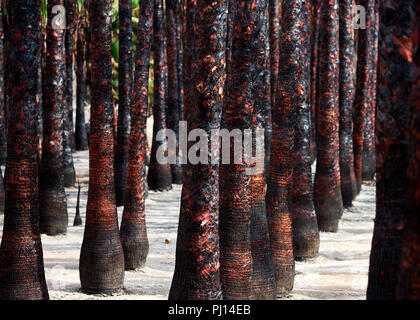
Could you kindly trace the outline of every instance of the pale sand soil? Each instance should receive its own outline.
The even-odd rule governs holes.
[[[72,227],[75,213],[77,192],[76,188],[67,188],[68,200],[69,224],[67,235],[54,237],[42,235],[46,277],[51,299],[57,300],[74,299],[167,299],[175,264],[176,239],[180,201],[181,187],[176,185],[172,191],[162,193],[149,191],[149,197],[146,201],[146,216],[150,250],[145,268],[135,272],[125,272],[124,293],[112,296],[88,295],[81,292],[78,267],[80,251],[83,238],[84,226]],[[321,243],[319,257],[310,261],[296,263],[296,275],[294,291],[286,299],[365,299],[370,251],[375,211],[375,186],[364,185],[362,192],[350,210],[345,210],[338,233],[321,233]],[[81,200],[81,214],[84,223],[87,198],[88,174],[88,151],[74,153],[74,161],[78,178],[82,187]],[[0,236],[3,229],[3,215],[0,215]],[[121,222],[122,208],[118,208],[119,222]],[[152,134],[149,129],[149,139]],[[168,238],[171,243],[165,243]]]

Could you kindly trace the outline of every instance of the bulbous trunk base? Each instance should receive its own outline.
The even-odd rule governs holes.
[[[66,200],[64,194],[59,193],[55,192],[46,192],[40,191],[40,233],[50,235],[48,236],[53,236],[67,233],[68,221],[68,216]]]
[[[172,176],[170,164],[162,165],[154,163],[151,163],[149,170],[147,179],[148,183],[149,190],[156,191],[165,191],[172,190]]]
[[[120,233],[121,240],[124,253],[125,270],[135,270],[144,267],[149,251],[149,244],[146,232],[145,227],[136,225],[122,225]]]
[[[290,293],[293,289],[294,285],[295,271],[295,265],[296,264],[292,263],[291,264],[287,264],[281,265],[279,264],[275,265],[274,270],[275,277],[276,281],[276,291],[277,297],[281,297],[286,295]]]
[[[76,174],[73,164],[72,166],[68,166],[64,168],[64,183],[66,188],[74,187],[76,183]]]
[[[293,247],[294,259],[297,261],[302,261],[314,258],[318,256],[319,252],[320,240],[317,219],[315,215],[309,216],[311,215],[301,215],[293,219],[292,225],[293,233]]]
[[[172,179],[172,183],[176,185],[182,185],[183,183],[183,166],[181,165],[171,165]]]
[[[50,236],[54,236],[67,233],[68,217],[54,216],[45,216],[45,215],[40,217],[40,233],[42,234],[46,234]]]

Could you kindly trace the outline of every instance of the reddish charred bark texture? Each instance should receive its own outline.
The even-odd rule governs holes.
[[[358,3],[366,8],[366,29],[358,29],[358,53],[357,72],[356,95],[354,107],[353,123],[354,121],[353,133],[355,172],[358,190],[359,194],[361,190],[362,180],[363,149],[366,129],[366,120],[367,118],[371,119],[369,113],[370,112],[372,103],[370,94],[373,72],[372,67],[373,57],[372,34],[374,19],[374,4],[375,0],[360,0]]]
[[[66,11],[66,29],[65,42],[66,64],[66,81],[64,94],[66,103],[64,110],[64,135],[63,139],[64,155],[64,179],[66,187],[73,187],[76,182],[76,174],[73,161],[72,150],[75,146],[73,130],[73,89],[72,85],[73,81],[73,37],[74,33],[73,28],[73,19],[75,2],[71,0],[65,0],[64,3]]]
[[[373,0],[371,5],[369,3],[369,10],[373,10],[367,15],[367,19],[370,19],[369,24],[369,46],[370,55],[369,70],[370,73],[368,86],[369,96],[369,102],[366,115],[365,122],[362,159],[362,180],[367,181],[373,180],[376,172],[376,150],[375,146],[376,142],[375,131],[376,106],[377,102],[377,76],[378,54],[378,39],[379,25],[378,6],[377,8],[378,0]]]
[[[154,1],[141,1],[140,6],[136,50],[136,65],[133,96],[133,106],[131,112],[131,130],[129,144],[129,151],[126,196],[120,233],[125,259],[125,270],[131,270],[136,269],[141,267],[145,264],[149,249],[149,244],[147,236],[145,213],[146,181],[146,161],[145,157],[147,140],[146,135],[146,124],[148,105],[148,91],[150,60],[150,55],[153,32],[153,23]]]
[[[108,293],[117,291],[122,289],[124,278],[124,256],[119,234],[115,198],[114,171],[114,132],[113,122],[114,114],[112,86],[111,37],[111,0],[90,0],[89,13],[92,31],[91,47],[92,69],[92,88],[91,121],[89,171],[89,187],[85,230],[80,259],[80,276],[82,289],[87,292],[103,292]]]
[[[266,182],[265,171],[265,152],[257,153],[256,147],[263,143],[256,135],[256,130],[263,130],[266,125],[267,109],[270,109],[270,96],[271,92],[270,81],[270,70],[269,66],[270,58],[269,25],[269,21],[267,1],[259,0],[255,2],[255,15],[258,22],[255,27],[260,29],[255,30],[252,36],[253,42],[251,49],[256,51],[254,56],[255,68],[249,76],[254,79],[253,82],[254,87],[251,90],[254,107],[252,124],[253,134],[253,151],[256,156],[256,174],[251,177],[251,222],[250,236],[251,240],[252,268],[251,282],[252,294],[254,299],[276,299],[276,290],[273,265],[270,250],[267,216],[266,212],[265,191]]]
[[[340,163],[341,185],[341,190],[344,206],[350,207],[357,194],[357,186],[354,168],[354,159],[352,133],[353,126],[352,117],[353,111],[354,91],[354,32],[352,24],[353,20],[353,0],[339,0],[340,9],[339,13],[340,27],[339,41],[340,45],[340,69],[339,92],[340,132],[339,130],[340,144]]]
[[[411,21],[412,7],[412,0],[395,0],[388,3],[381,2],[380,14],[381,20],[379,43],[379,92],[378,115],[376,123],[377,147],[377,196],[375,224],[371,250],[367,299],[395,299],[396,292],[398,268],[400,263],[402,244],[402,232],[404,224],[404,216],[407,211],[407,185],[408,147],[410,114],[409,97],[412,91],[411,79],[408,75],[412,74],[413,68],[411,47],[413,38]]]
[[[153,139],[151,153],[150,165],[148,175],[148,185],[150,190],[155,190],[162,191],[172,189],[172,176],[170,164],[162,164],[158,162],[157,157],[158,150],[167,156],[168,150],[163,141],[157,141],[156,137],[159,131],[166,129],[166,113],[167,103],[168,83],[167,54],[165,40],[165,35],[163,11],[163,7],[162,0],[155,0],[154,13],[154,20],[153,24],[154,36],[153,46],[154,58],[154,92],[153,115],[154,120],[153,131]]]
[[[333,232],[338,232],[338,224],[343,212],[343,204],[341,192],[339,153],[339,101],[338,97],[339,91],[339,42],[338,44],[339,30],[338,0],[329,0],[321,2],[320,11],[320,34],[318,74],[319,90],[317,97],[317,109],[316,113],[317,129],[317,162],[314,189],[314,200],[317,217],[320,231]]]
[[[48,299],[48,293],[44,273],[43,257],[41,241],[39,230],[38,181],[39,147],[37,90],[41,55],[41,42],[39,41],[41,32],[40,1],[34,0],[15,0],[8,3],[10,18],[8,41],[8,97],[10,114],[8,116],[8,153],[5,178],[6,202],[4,225],[0,254],[0,299]]]
[[[295,93],[294,101],[296,113],[296,123],[294,135],[294,168],[291,183],[290,205],[292,218],[293,240],[293,245],[294,259],[301,260],[317,257],[320,243],[317,219],[314,206],[312,174],[311,166],[312,162],[310,143],[310,131],[311,111],[309,103],[310,83],[310,35],[309,31],[310,21],[310,1],[294,1],[295,8],[294,19],[298,27],[296,50],[298,54],[298,59],[299,68],[295,76],[297,87]]]
[[[52,12],[53,7],[63,5],[63,0],[54,0],[48,2],[47,10],[48,14],[47,37],[47,54],[45,68],[45,78],[43,82],[43,126],[42,159],[40,167],[40,183],[39,187],[40,215],[40,231],[49,235],[65,234],[67,231],[68,219],[67,204],[64,185],[64,177],[63,170],[64,166],[63,157],[63,112],[65,104],[64,90],[65,84],[65,49],[64,45],[65,33],[65,27],[58,28],[53,25],[56,14]]]
[[[179,62],[181,61],[180,42],[181,27],[180,18],[180,0],[166,0],[166,17],[167,43],[168,69],[168,95],[167,118],[167,127],[176,133],[177,143],[177,147],[179,144],[179,122],[183,117],[183,107],[181,91],[182,76],[182,72],[179,72]],[[182,184],[182,166],[180,163],[180,154],[177,150],[176,158],[177,164],[171,164],[173,184]]]
[[[221,299],[222,295],[219,277],[220,269],[219,232],[219,164],[208,164],[210,165],[188,163],[184,168],[183,187],[178,232],[175,271],[169,296],[170,300],[212,300]],[[195,32],[195,37],[191,38],[190,29],[186,31],[185,43],[187,62],[184,69],[186,78],[185,89],[188,83],[195,84],[187,90],[190,95],[186,97],[186,115],[190,130],[201,128],[209,134],[212,129],[220,129],[220,124],[223,104],[226,69],[225,53],[226,45],[226,23],[227,3],[223,0],[209,2],[205,0],[188,0],[186,12],[187,26],[191,26]]]
[[[3,16],[3,8],[2,1],[0,1],[0,165],[5,165],[7,158],[7,135],[6,116],[5,93],[5,86],[4,75],[5,77],[4,68],[4,39]]]
[[[279,38],[280,34],[279,7],[279,0],[269,0],[269,42],[270,50],[269,48],[270,56],[270,103],[267,105],[265,127],[265,145],[266,149],[265,156],[265,168],[266,174],[268,174],[270,161],[272,130],[272,110],[276,101],[276,97],[278,81],[279,63]]]
[[[130,136],[130,117],[132,98],[133,67],[132,22],[132,0],[119,0],[119,70],[118,74],[119,80],[119,93],[118,116],[117,141],[115,151],[115,186],[117,206],[124,205],[127,178],[128,152]]]
[[[398,277],[398,283],[396,295],[397,299],[401,299],[420,300],[420,236],[419,232],[420,228],[420,128],[420,52],[419,48],[420,40],[420,2],[417,1],[415,5],[415,18],[412,19],[413,25],[414,37],[413,41],[415,53],[414,60],[416,67],[413,79],[413,87],[410,102],[411,113],[410,146],[408,173],[408,209],[405,214],[404,225],[404,235],[402,245],[401,262]]]
[[[311,48],[310,86],[310,107],[311,111],[310,134],[310,143],[312,163],[316,158],[317,149],[316,144],[316,118],[318,85],[317,77],[318,73],[319,55],[319,49],[320,15],[320,0],[312,0],[312,11],[311,13],[312,17],[311,40],[310,48]]]
[[[77,96],[76,117],[75,136],[76,150],[80,151],[84,150],[88,150],[89,146],[85,120],[85,108],[84,108],[86,96],[86,78],[84,69],[85,67],[85,43],[84,32],[81,24],[78,29],[77,35],[76,54],[76,60]]]

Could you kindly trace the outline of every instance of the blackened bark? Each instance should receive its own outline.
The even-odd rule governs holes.
[[[295,23],[295,17],[299,11],[294,6],[295,2],[283,1],[282,8],[280,46],[279,73],[276,103],[272,111],[272,120],[273,132],[271,144],[271,152],[266,201],[270,240],[270,243],[273,259],[276,283],[278,294],[284,294],[292,290],[294,283],[294,261],[293,254],[292,225],[289,201],[290,197],[289,188],[293,171],[293,151],[295,116],[295,102],[294,97],[297,90],[296,75],[298,71],[299,52],[296,46],[300,39],[299,31]]]
[[[8,2],[8,7],[10,15],[8,55],[8,69],[7,90],[10,114],[8,116],[8,153],[5,178],[6,200],[4,226],[0,254],[0,299],[48,299],[48,293],[44,273],[42,246],[39,231],[38,184],[39,145],[37,89],[39,76],[38,72],[41,58],[41,42],[39,41],[41,32],[40,1],[34,0],[17,0]]]
[[[136,64],[133,97],[133,106],[131,112],[131,130],[129,144],[129,150],[127,184],[124,209],[120,233],[125,259],[125,270],[131,270],[141,268],[145,264],[149,249],[149,244],[147,236],[145,213],[146,181],[146,165],[145,152],[147,143],[146,128],[148,105],[148,91],[150,60],[150,55],[153,32],[153,23],[154,1],[142,1],[140,4],[136,51]]]
[[[339,130],[340,144],[340,162],[341,190],[344,206],[350,207],[357,194],[357,186],[354,168],[354,158],[352,134],[353,124],[352,120],[354,95],[354,32],[352,24],[353,18],[353,0],[339,0],[340,9],[339,13],[340,27],[339,41],[340,49],[340,67],[339,90],[340,132]]]
[[[124,255],[119,235],[117,211],[115,200],[114,169],[114,129],[113,125],[114,113],[112,85],[111,36],[111,0],[90,0],[89,11],[92,33],[91,49],[92,61],[92,89],[90,149],[89,170],[89,185],[85,232],[80,257],[80,276],[82,289],[87,292],[103,292],[108,293],[117,291],[122,289],[124,278]]]
[[[316,145],[316,112],[317,108],[318,78],[319,50],[320,14],[320,0],[312,0],[312,10],[311,14],[312,18],[311,29],[311,42],[310,46],[311,50],[310,86],[310,106],[311,112],[310,133],[311,157],[313,163],[316,159],[317,148]]]
[[[374,19],[374,6],[375,0],[360,0],[358,3],[366,8],[366,29],[358,29],[358,54],[357,71],[356,94],[354,109],[353,121],[354,125],[353,130],[354,154],[356,182],[357,180],[358,193],[360,193],[362,184],[363,145],[364,147],[366,120],[370,111],[372,103],[370,93],[372,78],[372,57],[373,53],[372,38],[372,34]]]
[[[65,25],[56,25],[55,18],[57,14],[52,12],[53,7],[58,6],[63,6],[63,0],[49,0],[47,7],[48,14],[47,35],[47,52],[45,68],[45,78],[43,82],[43,127],[42,158],[40,168],[40,183],[39,187],[40,215],[40,228],[41,232],[50,235],[66,234],[67,230],[68,220],[67,204],[64,185],[63,138],[63,112],[65,104],[64,96],[65,78]]]
[[[271,90],[270,85],[270,71],[269,64],[270,58],[269,35],[269,22],[267,1],[260,0],[255,2],[255,14],[258,23],[252,36],[253,46],[247,46],[256,51],[254,56],[255,68],[250,74],[253,79],[254,86],[251,92],[251,98],[254,102],[254,107],[252,124],[253,134],[253,151],[256,156],[255,170],[255,174],[251,176],[251,227],[250,231],[251,243],[252,265],[251,285],[253,298],[257,300],[276,298],[276,290],[273,265],[270,251],[269,240],[268,226],[266,210],[265,193],[266,180],[265,173],[265,152],[257,153],[256,145],[261,145],[264,137],[257,136],[257,130],[263,130],[266,125],[266,112],[269,107]]]
[[[413,2],[409,0],[395,0],[388,5],[381,1],[380,15],[381,21],[379,43],[379,79],[378,115],[376,123],[377,145],[377,189],[376,214],[370,259],[369,278],[367,293],[367,299],[395,299],[396,295],[397,278],[402,246],[402,233],[404,225],[404,216],[407,211],[407,186],[409,182],[407,178],[410,112],[409,97],[412,91],[411,79],[408,75],[412,74],[413,69],[411,44],[413,39],[411,20]]]
[[[318,74],[319,90],[317,97],[317,109],[316,113],[317,129],[317,161],[314,188],[314,202],[320,231],[333,232],[338,232],[338,224],[343,212],[343,204],[341,192],[339,153],[339,101],[338,97],[339,91],[339,45],[338,41],[339,33],[339,25],[338,4],[338,0],[330,0],[326,1],[322,1],[320,9],[320,33]]]
[[[166,0],[166,22],[167,46],[168,68],[168,95],[167,118],[167,127],[175,132],[177,141],[177,147],[176,154],[177,164],[171,164],[172,178],[174,184],[182,184],[182,166],[180,162],[179,143],[179,122],[183,117],[182,110],[181,91],[182,75],[179,71],[179,62],[181,61],[180,52],[180,35],[181,31],[180,26],[180,0]]]
[[[170,300],[186,300],[191,299],[212,300],[221,299],[222,295],[219,277],[220,272],[219,229],[219,164],[194,164],[188,163],[184,168],[183,187],[178,232],[175,271],[169,296]],[[209,2],[205,0],[188,0],[186,11],[187,27],[184,40],[185,45],[184,84],[188,93],[185,97],[185,107],[188,111],[185,115],[189,125],[189,130],[201,128],[209,134],[212,129],[220,129],[220,124],[223,104],[226,69],[225,51],[226,47],[226,26],[227,2],[223,0]],[[188,88],[189,83],[195,84]]]
[[[4,40],[3,17],[3,8],[2,1],[0,1],[0,165],[5,165],[7,158],[7,135],[6,116],[5,93],[5,86],[4,75],[5,77],[4,68]]]
[[[115,187],[117,206],[124,206],[127,178],[128,153],[130,134],[130,116],[132,100],[133,64],[133,55],[132,34],[133,30],[132,23],[132,0],[119,0],[119,70],[118,74],[119,80],[119,98],[118,111],[117,136],[115,152]]]
[[[80,214],[80,201],[81,187],[79,183],[78,188],[77,200],[76,209],[75,217],[74,219],[73,226],[81,226],[83,223]]]
[[[373,0],[371,7],[372,12],[369,13],[367,18],[371,20],[368,25],[370,29],[369,34],[370,38],[369,43],[370,47],[369,50],[371,53],[369,66],[370,72],[369,83],[367,83],[369,92],[369,103],[365,119],[362,160],[362,181],[372,181],[376,172],[376,150],[375,146],[376,142],[375,131],[376,106],[377,102],[377,76],[378,54],[378,43],[379,21],[377,3],[378,5],[378,0]]]
[[[2,172],[0,172],[0,214],[4,214],[5,202],[5,196],[4,181]]]
[[[420,2],[417,1],[415,5],[415,20],[413,20],[413,29],[415,35],[414,42],[416,52],[414,57],[414,61],[416,65],[416,72],[414,73],[412,94],[410,102],[411,112],[410,147],[408,173],[408,209],[405,214],[404,231],[404,236],[402,244],[401,262],[398,277],[398,283],[396,295],[397,299],[401,299],[420,300],[420,236],[419,232],[420,228],[420,129],[420,54],[419,46],[420,26]]]
[[[167,144],[161,141],[157,141],[156,137],[159,131],[166,129],[166,113],[167,103],[168,83],[167,54],[165,40],[165,35],[163,9],[162,0],[155,0],[153,28],[154,32],[153,50],[154,54],[154,91],[153,114],[154,121],[153,130],[153,137],[150,164],[148,175],[148,185],[150,190],[154,190],[163,191],[172,189],[172,178],[171,167],[169,163],[165,164],[159,163],[157,157],[158,150],[166,155],[168,153]]]
[[[66,187],[73,187],[76,182],[76,174],[73,161],[72,150],[75,149],[75,142],[73,130],[73,52],[73,37],[74,33],[73,28],[73,18],[75,1],[70,0],[65,0],[64,3],[66,10],[66,26],[67,24],[65,39],[66,67],[66,79],[64,96],[66,103],[63,111],[64,127],[63,143],[64,151],[64,179]]]
[[[85,110],[86,88],[85,63],[85,44],[84,31],[82,26],[79,26],[77,35],[76,54],[76,60],[77,96],[76,117],[75,136],[76,150],[81,151],[88,150],[89,146],[85,120]]]
[[[291,207],[293,237],[293,251],[295,260],[302,260],[316,257],[318,254],[320,242],[317,220],[314,205],[314,198],[311,166],[312,162],[310,144],[310,131],[311,111],[309,103],[310,91],[310,35],[309,31],[310,21],[310,3],[307,1],[295,1],[296,13],[294,16],[295,22],[298,26],[298,31],[301,41],[296,44],[296,50],[299,58],[298,63],[300,67],[296,75],[296,80],[297,90],[294,97],[296,114],[296,123],[294,135],[294,168],[291,183],[290,207]]]

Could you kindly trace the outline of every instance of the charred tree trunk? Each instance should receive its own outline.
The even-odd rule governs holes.
[[[318,77],[319,53],[320,19],[320,6],[321,0],[312,0],[312,10],[311,14],[312,18],[311,29],[311,42],[310,46],[311,50],[310,84],[310,107],[311,111],[310,134],[310,142],[312,164],[316,160],[317,152],[316,139],[316,115],[317,105],[318,83]]]
[[[294,17],[295,22],[298,26],[297,34],[303,39],[295,45],[299,60],[297,62],[300,67],[295,76],[297,87],[294,99],[296,111],[296,123],[294,137],[294,168],[291,183],[290,208],[292,217],[293,245],[294,258],[297,260],[303,260],[318,256],[320,242],[318,226],[314,205],[314,198],[311,166],[312,162],[310,143],[310,131],[311,111],[309,102],[310,92],[310,35],[309,31],[310,21],[310,3],[307,1],[295,1],[295,6],[297,11]]]
[[[338,41],[339,33],[338,0],[330,0],[321,2],[320,17],[320,36],[318,73],[319,89],[317,97],[317,109],[316,113],[317,127],[317,161],[314,188],[314,202],[320,231],[333,232],[337,232],[339,221],[343,212],[343,204],[341,192],[340,169],[339,156],[340,158],[339,139],[339,101],[338,97],[339,91],[339,45]]]
[[[344,207],[350,207],[357,194],[357,185],[354,168],[354,159],[352,133],[353,124],[352,120],[354,95],[354,32],[352,23],[353,19],[353,0],[339,0],[340,30],[339,38],[340,52],[340,67],[339,92],[340,132],[339,130],[340,148],[340,162],[341,190]]]
[[[76,174],[73,161],[72,151],[75,147],[73,128],[73,73],[73,25],[74,1],[70,0],[65,0],[64,3],[66,10],[66,30],[65,41],[66,63],[66,75],[64,96],[66,102],[64,110],[64,133],[63,137],[64,155],[64,179],[66,187],[73,187],[76,182]]]
[[[372,36],[374,13],[374,4],[375,0],[359,0],[359,4],[366,8],[366,28],[358,30],[358,53],[357,71],[356,94],[353,119],[354,124],[353,133],[355,172],[358,190],[360,194],[362,183],[363,150],[366,128],[366,119],[369,115],[370,107],[372,103],[370,94],[370,90],[372,81],[372,53]]]
[[[80,214],[80,201],[81,187],[79,183],[78,188],[77,198],[76,211],[75,216],[73,224],[73,226],[81,226],[83,223]]]
[[[155,0],[153,28],[154,32],[153,50],[154,54],[154,91],[153,114],[154,121],[153,130],[153,139],[151,153],[150,165],[148,175],[148,182],[149,190],[162,191],[172,189],[172,178],[171,167],[169,163],[164,164],[159,162],[157,158],[157,151],[161,152],[163,155],[167,155],[168,151],[167,145],[162,141],[157,141],[156,137],[159,131],[166,129],[166,112],[167,104],[168,82],[167,56],[165,40],[165,35],[163,11],[163,5],[162,0]]]
[[[181,92],[182,74],[180,73],[178,68],[181,57],[180,56],[180,35],[181,31],[180,14],[180,0],[166,0],[166,19],[167,41],[168,73],[168,95],[167,118],[167,128],[173,130],[176,135],[177,142],[176,159],[177,164],[171,164],[172,178],[174,184],[182,184],[182,175],[183,175],[179,149],[179,121],[183,119],[182,109]]]
[[[119,95],[117,135],[117,141],[115,151],[115,186],[117,206],[124,206],[127,178],[128,154],[130,135],[130,116],[132,100],[133,67],[132,22],[132,0],[119,0],[119,70],[118,74],[119,80]]]
[[[146,181],[146,166],[145,151],[147,142],[146,133],[146,126],[148,106],[148,91],[150,60],[150,55],[153,32],[153,23],[154,1],[142,1],[140,5],[137,39],[136,64],[133,97],[133,106],[131,112],[131,130],[129,144],[129,150],[127,184],[124,209],[120,233],[125,259],[125,270],[133,270],[143,267],[146,261],[149,249],[149,244],[147,235],[145,215]]]
[[[419,48],[420,22],[420,2],[416,1],[415,7],[416,19],[413,24],[414,28],[414,34],[418,36],[414,41],[416,52],[414,58],[416,66],[416,75],[413,80],[413,85],[412,94],[410,102],[411,114],[410,147],[408,173],[408,209],[405,214],[404,225],[404,233],[402,245],[401,262],[398,277],[398,283],[396,295],[397,299],[414,300],[420,300],[420,236],[419,232],[420,228],[420,218],[419,214],[420,210],[420,111],[420,52]]]
[[[276,102],[272,111],[273,118],[272,120],[273,132],[271,144],[271,156],[266,199],[271,251],[272,251],[277,292],[279,295],[288,293],[292,290],[294,283],[294,274],[295,268],[293,252],[292,225],[289,198],[290,200],[289,186],[293,172],[294,129],[295,123],[295,93],[297,89],[296,76],[298,72],[299,51],[296,45],[300,40],[299,30],[295,23],[295,18],[298,14],[295,1],[283,1],[282,8],[280,46],[279,73]]]
[[[0,214],[4,214],[5,204],[5,194],[4,183],[3,174],[0,169]]]
[[[377,187],[376,214],[370,259],[369,278],[367,293],[367,299],[395,299],[396,294],[397,278],[402,246],[402,234],[404,223],[404,216],[407,211],[407,187],[408,147],[410,114],[409,97],[412,91],[411,79],[407,76],[413,71],[411,44],[413,39],[411,16],[413,3],[411,0],[395,0],[388,5],[382,1],[380,11],[381,21],[379,43],[379,92],[378,115],[376,123],[377,145]]]
[[[269,42],[270,50],[269,48],[270,56],[270,102],[267,106],[265,125],[265,171],[267,175],[269,171],[272,133],[272,109],[274,108],[276,101],[276,96],[278,83],[279,61],[279,47],[280,25],[279,0],[269,0]]]
[[[177,243],[175,271],[173,278],[169,296],[170,300],[217,300],[223,298],[219,278],[220,269],[219,232],[219,163],[193,164],[189,162],[184,168],[183,186]],[[212,129],[220,129],[220,121],[222,113],[226,72],[225,50],[226,46],[226,23],[227,3],[223,0],[217,0],[210,3],[205,0],[188,0],[186,10],[187,28],[184,35],[185,46],[184,85],[188,93],[185,97],[186,117],[190,130],[201,129],[210,134]],[[195,85],[189,87],[190,82]]]
[[[85,120],[85,111],[86,89],[85,64],[85,44],[84,31],[82,25],[80,25],[77,34],[76,57],[77,98],[76,115],[75,137],[76,149],[79,151],[88,150],[89,146]]]
[[[3,12],[3,8],[2,1],[0,1],[0,165],[5,165],[7,158],[7,128],[6,124],[7,120],[6,118],[5,91],[5,86],[4,75],[5,77],[4,68],[4,57],[5,53],[4,48],[4,43]]]
[[[119,235],[117,211],[115,200],[114,168],[114,139],[113,120],[114,116],[113,109],[111,48],[111,0],[90,0],[89,12],[92,32],[91,50],[92,60],[92,94],[89,175],[89,185],[85,232],[80,257],[80,276],[82,289],[87,292],[100,292],[111,293],[122,289],[124,278],[124,255]]]
[[[15,0],[9,2],[10,22],[8,40],[8,87],[7,91],[9,104],[8,126],[9,130],[8,141],[8,153],[5,178],[6,202],[4,225],[0,254],[0,299],[48,299],[48,293],[44,273],[43,257],[39,226],[38,187],[39,144],[38,123],[38,106],[37,99],[38,73],[41,57],[41,42],[39,41],[41,32],[40,1],[34,0]]]
[[[65,105],[64,95],[65,67],[65,29],[64,20],[57,21],[57,13],[52,11],[55,6],[63,6],[63,0],[49,0],[47,8],[48,13],[47,36],[47,54],[45,68],[45,78],[43,82],[43,129],[42,158],[40,168],[40,181],[39,190],[40,212],[40,228],[41,232],[50,235],[66,234],[67,230],[68,220],[67,204],[64,185],[63,138],[63,112]]]
[[[259,135],[260,130],[264,130],[267,123],[266,114],[270,106],[270,96],[271,92],[270,81],[270,66],[269,18],[267,10],[268,6],[267,1],[257,1],[254,15],[258,18],[252,38],[254,39],[252,47],[248,45],[249,50],[255,50],[255,55],[253,55],[255,63],[255,69],[250,72],[250,77],[254,78],[254,87],[251,91],[254,106],[252,126],[253,133],[252,142],[252,151],[256,156],[255,171],[251,177],[251,222],[250,236],[251,240],[252,268],[251,282],[252,294],[254,299],[258,300],[267,299],[276,299],[276,290],[273,265],[270,251],[268,227],[265,197],[266,178],[265,171],[265,152],[257,152],[257,145],[262,145],[264,136]]]
[[[375,131],[375,124],[377,101],[377,77],[378,55],[378,43],[379,21],[379,17],[377,13],[378,9],[377,6],[378,0],[374,0],[369,9],[373,10],[367,15],[367,19],[370,19],[369,24],[369,35],[370,39],[369,41],[370,61],[369,65],[370,71],[369,84],[367,82],[369,94],[369,104],[367,110],[365,121],[365,129],[363,142],[362,163],[362,181],[372,181],[376,172],[376,153],[375,146],[376,142]]]

